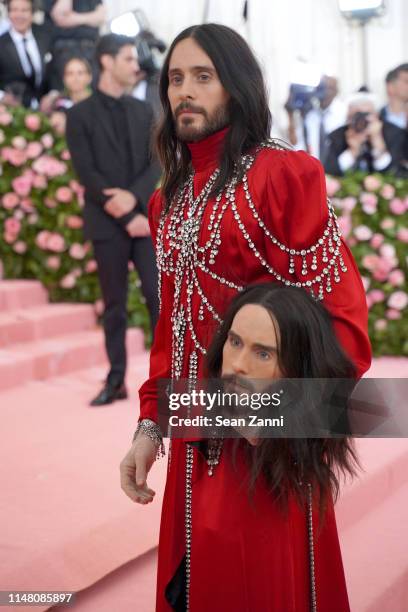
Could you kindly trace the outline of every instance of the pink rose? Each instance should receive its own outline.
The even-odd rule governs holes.
[[[16,235],[20,232],[21,228],[21,224],[19,220],[18,220],[13,217],[12,217],[5,219],[4,226],[6,233]]]
[[[371,193],[367,193],[363,192],[360,196],[360,200],[362,204],[366,204],[371,207],[376,207],[378,202],[378,198],[375,194]]]
[[[26,128],[33,132],[35,132],[39,130],[41,126],[41,119],[39,115],[31,114],[26,116],[25,120],[25,124]]]
[[[380,331],[384,331],[387,327],[387,321],[384,319],[377,319],[379,320],[375,321],[374,326],[375,330]]]
[[[385,258],[390,260],[394,260],[396,256],[396,250],[393,244],[385,243],[384,244],[380,246],[379,251],[381,255]]]
[[[65,163],[61,162],[54,157],[46,155],[43,155],[34,161],[32,168],[36,173],[45,175],[50,178],[54,178],[62,175],[66,173],[67,167]]]
[[[86,273],[90,274],[96,272],[97,270],[97,263],[95,260],[91,260],[86,263],[85,268]]]
[[[350,215],[346,214],[348,215],[342,215],[338,218],[338,222],[340,230],[342,235],[346,238],[348,237],[350,233],[352,228],[352,224],[351,220]]]
[[[2,203],[5,209],[12,209],[19,205],[19,199],[17,195],[13,192],[9,192],[4,195],[2,199]]]
[[[13,217],[14,215],[14,218],[19,220],[20,222],[25,216],[24,211],[20,209],[15,210]]]
[[[366,294],[366,300],[367,308],[370,309],[371,309],[371,308],[373,304],[373,302],[371,296],[368,294]]]
[[[393,198],[395,194],[395,189],[392,185],[386,184],[385,184],[381,190],[380,193],[383,198],[387,200],[389,200]]]
[[[388,305],[391,309],[402,310],[408,305],[408,294],[403,291],[397,291],[392,293],[388,299]]]
[[[71,271],[71,274],[77,279],[82,276],[82,270],[80,268],[76,268]]]
[[[395,198],[389,203],[389,208],[392,213],[396,215],[400,215],[404,213],[405,211],[405,205],[403,201],[399,198]]]
[[[369,288],[371,281],[369,277],[367,277],[363,276],[362,278],[361,276],[362,283],[365,291],[367,292]]]
[[[35,213],[28,215],[28,224],[31,225],[35,225],[38,221],[38,215]]]
[[[52,233],[49,237],[47,244],[47,249],[58,253],[62,253],[65,249],[65,243],[64,238],[60,235],[56,233]]]
[[[65,186],[58,188],[55,195],[57,200],[62,203],[69,203],[72,201],[73,195],[72,190],[68,187],[63,187]]]
[[[67,274],[60,282],[60,287],[64,288],[65,289],[71,289],[75,286],[76,282],[76,277],[72,274]]]
[[[53,198],[46,197],[44,201],[45,206],[46,206],[51,209],[56,208],[58,204],[57,203]]]
[[[5,233],[4,236],[4,241],[8,244],[12,244],[16,241],[17,237],[15,234],[11,234]]]
[[[28,159],[34,159],[38,158],[41,154],[43,150],[41,143],[37,142],[30,142],[27,147],[26,152]]]
[[[70,152],[66,149],[62,151],[61,155],[61,159],[65,161],[69,161],[71,158]]]
[[[408,243],[408,228],[399,228],[397,232],[397,238],[401,241],[405,243]]]
[[[378,190],[381,186],[381,179],[380,181],[377,177],[370,175],[365,178],[364,183],[365,188],[369,191],[374,191]]]
[[[48,185],[47,179],[44,175],[36,174],[34,175],[32,183],[33,183],[33,187],[37,189],[46,189]]]
[[[29,213],[33,212],[35,208],[34,209],[34,204],[31,198],[22,198],[20,205],[21,208],[24,212]]]
[[[11,124],[13,120],[13,119],[12,115],[8,112],[6,111],[4,111],[0,113],[0,125],[5,126],[7,126]]]
[[[95,303],[95,311],[97,315],[97,316],[101,316],[103,314],[104,310],[104,304],[102,299],[98,299]]]
[[[341,207],[343,211],[347,211],[350,212],[355,208],[357,201],[358,200],[354,197],[350,196],[345,198],[341,201]]]
[[[392,229],[395,225],[395,220],[390,218],[384,218],[380,223],[381,228],[385,230]]]
[[[53,146],[54,142],[54,139],[52,135],[48,133],[41,137],[41,141],[44,147],[44,148],[49,149]]]
[[[385,314],[386,314],[386,317],[390,320],[396,320],[401,319],[401,314],[398,310],[394,309],[388,309]]]
[[[27,156],[25,151],[18,150],[11,147],[4,147],[2,150],[2,157],[5,162],[7,162],[16,167],[19,167],[25,164],[27,160]]]
[[[362,265],[368,270],[373,271],[376,267],[378,265],[379,259],[378,255],[372,254],[367,254],[369,255],[365,255],[362,259]]]
[[[364,225],[359,225],[361,226],[357,226],[354,230],[354,234],[358,241],[365,241],[370,239],[373,235],[372,230],[368,227]]]
[[[383,235],[378,233],[375,233],[372,238],[370,242],[371,247],[375,249],[379,248],[381,246],[385,239]]]
[[[379,258],[377,264],[377,265],[372,273],[374,279],[380,282],[384,282],[387,281],[390,272],[396,264],[395,260],[391,260],[384,258]]]
[[[23,241],[19,240],[21,241],[16,242],[13,247],[15,252],[19,254],[24,254],[27,250],[27,244]]]
[[[403,271],[399,269],[396,269],[391,272],[389,276],[388,281],[391,285],[396,287],[399,286],[403,285],[405,281],[405,277]]]
[[[12,146],[19,150],[23,150],[26,148],[27,144],[27,142],[25,138],[21,136],[15,136],[12,140]]]
[[[81,217],[74,215],[70,215],[66,220],[66,225],[71,229],[79,229],[83,227],[83,221]]]
[[[384,300],[385,296],[384,292],[378,289],[374,289],[370,291],[368,295],[369,295],[373,304],[382,302]]]
[[[78,243],[73,243],[75,244],[72,244],[69,250],[69,252],[70,256],[74,259],[80,260],[84,258],[86,253],[82,245]]]
[[[337,179],[327,176],[326,177],[326,184],[327,194],[329,198],[333,197],[338,190],[340,189],[341,185],[341,184]]]
[[[58,270],[60,267],[60,257],[58,256],[51,256],[46,259],[46,265],[49,269],[54,270]]]
[[[50,231],[44,230],[40,232],[39,232],[36,237],[35,242],[38,247],[43,250],[47,250],[47,247],[49,239],[51,235]]]
[[[25,197],[29,195],[31,191],[32,184],[31,179],[25,176],[19,176],[12,181],[12,185],[15,193],[21,197]]]

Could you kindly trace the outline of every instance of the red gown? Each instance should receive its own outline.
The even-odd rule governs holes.
[[[306,515],[292,499],[288,517],[284,518],[261,480],[257,483],[254,508],[249,502],[243,483],[247,469],[240,452],[238,474],[234,472],[224,451],[212,477],[207,476],[204,454],[195,446],[192,481],[192,534],[190,608],[191,612],[304,612],[309,611],[309,565]],[[259,152],[248,174],[248,185],[259,214],[265,225],[280,241],[294,249],[303,249],[314,243],[322,235],[328,216],[324,173],[320,162],[303,152],[265,149]],[[160,532],[156,612],[173,611],[165,596],[166,587],[174,576],[185,554],[185,504],[186,441],[174,439],[164,496]],[[324,303],[332,315],[337,336],[361,375],[370,367],[371,351],[367,331],[367,310],[364,290],[357,267],[347,246],[343,242],[341,252],[348,269],[331,293],[324,296]],[[319,536],[315,532],[315,570],[318,612],[349,612],[349,607],[333,507],[330,502],[323,530]],[[140,389],[140,419],[149,418],[157,421],[157,380],[171,377],[171,349],[172,327],[170,317],[173,307],[174,277],[163,273],[161,293],[162,307],[151,352],[149,378]],[[248,246],[230,210],[226,210],[222,220],[221,239],[215,272],[241,286],[274,280]],[[237,208],[257,249],[272,266],[287,277],[288,255],[267,240],[248,207],[241,184],[236,191]],[[194,170],[194,195],[198,194],[216,167],[226,129],[189,146]],[[221,317],[236,291],[197,270],[201,287]],[[198,320],[199,298],[192,295],[192,313],[200,343],[207,347],[218,324],[205,310],[203,320]],[[153,240],[156,240],[162,201],[158,190],[150,201],[149,217]],[[206,242],[212,201],[208,201],[200,233],[200,244]],[[185,355],[195,349],[188,329],[185,338]],[[204,361],[199,358],[198,375],[202,375]],[[185,362],[182,377],[189,377]],[[314,508],[314,530],[317,523],[317,514]]]

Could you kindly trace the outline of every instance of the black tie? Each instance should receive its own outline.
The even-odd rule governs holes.
[[[24,50],[30,67],[30,73],[28,76],[29,81],[31,86],[34,88],[36,84],[36,73],[34,65],[30,54],[28,50],[27,44],[28,42],[26,38],[24,36],[23,41]]]

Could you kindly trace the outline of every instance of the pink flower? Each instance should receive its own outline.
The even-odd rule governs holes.
[[[104,304],[102,299],[98,299],[95,303],[95,311],[97,315],[97,316],[101,316],[103,314],[104,310]]]
[[[383,198],[387,200],[389,200],[393,198],[395,194],[395,189],[392,185],[386,184],[385,184],[381,190],[380,193]]]
[[[19,220],[20,222],[25,216],[24,211],[20,209],[15,210],[13,217],[14,215],[14,218]]]
[[[4,241],[8,244],[13,244],[16,240],[17,236],[15,234],[11,234],[5,233],[4,236]]]
[[[5,135],[4,131],[1,128],[0,131],[0,144],[3,144],[6,138]]]
[[[367,254],[369,255],[365,255],[362,259],[362,264],[367,270],[371,271],[375,269],[378,264],[380,257],[379,259],[378,255],[372,254]]]
[[[14,251],[19,254],[24,254],[27,250],[27,244],[23,241],[20,240],[14,244]]]
[[[371,247],[375,249],[379,248],[384,241],[384,239],[385,239],[383,235],[379,233],[375,233],[372,238],[370,242]]]
[[[397,291],[392,293],[388,299],[388,305],[391,309],[402,310],[408,305],[408,294],[403,291]]]
[[[44,201],[45,206],[46,206],[51,209],[53,209],[57,207],[57,202],[52,198],[47,197]]]
[[[364,225],[359,225],[361,226],[357,226],[354,230],[354,234],[358,241],[365,241],[370,239],[373,235],[372,230],[368,227]]]
[[[385,230],[392,229],[395,225],[395,220],[390,218],[384,218],[380,223],[381,228]]]
[[[379,258],[376,266],[372,273],[374,279],[380,282],[385,282],[388,278],[390,272],[396,264],[395,260],[391,260],[384,258]]]
[[[43,155],[34,161],[32,168],[36,173],[45,175],[50,178],[54,178],[62,175],[66,173],[67,167],[65,163],[61,162],[54,157],[46,155]]]
[[[401,314],[398,310],[394,309],[388,309],[385,314],[386,314],[386,317],[390,320],[396,320],[401,319]]]
[[[33,187],[37,189],[46,189],[48,185],[47,179],[44,175],[36,174],[35,175],[32,181]]]
[[[60,235],[56,233],[52,233],[49,237],[47,243],[47,249],[58,253],[62,253],[65,249],[65,243],[64,238]]]
[[[338,190],[340,189],[341,185],[341,184],[337,179],[327,176],[326,177],[326,184],[327,194],[329,198],[333,197]]]
[[[362,278],[361,276],[362,283],[365,291],[367,292],[369,288],[371,282],[369,277],[367,277],[363,276]]]
[[[54,142],[54,139],[52,135],[48,133],[41,137],[41,141],[44,147],[44,148],[49,149],[53,146]]]
[[[397,232],[397,238],[401,241],[405,243],[408,243],[408,228],[400,228]]]
[[[43,149],[42,145],[38,142],[30,142],[27,147],[26,152],[27,157],[30,159],[35,159],[40,156],[43,150]]]
[[[347,238],[351,232],[352,226],[350,215],[346,214],[347,215],[342,215],[338,218],[338,222],[341,233],[345,238]]]
[[[19,203],[19,199],[17,195],[13,192],[9,192],[4,195],[2,199],[2,203],[5,209],[12,209],[16,207]]]
[[[69,252],[70,256],[74,259],[80,260],[84,258],[86,253],[82,245],[78,243],[73,243],[75,244],[72,244],[69,250]]]
[[[44,230],[37,234],[37,236],[35,240],[36,245],[42,250],[47,250],[47,247],[49,239],[51,235],[50,231]]]
[[[27,143],[26,139],[22,136],[15,136],[12,140],[12,146],[19,150],[23,150],[26,148],[27,144]]]
[[[381,255],[385,258],[390,260],[394,260],[396,256],[396,250],[393,244],[385,243],[384,244],[380,246],[379,251]]]
[[[68,187],[63,187],[65,186],[58,188],[55,195],[57,200],[62,203],[68,203],[72,201],[73,195],[72,190]]]
[[[16,178],[12,181],[12,185],[15,193],[21,197],[25,197],[29,195],[31,191],[32,183],[30,178],[23,175]]]
[[[20,206],[23,211],[27,213],[29,213],[33,212],[35,208],[34,207],[33,200],[32,202],[31,198],[23,198],[20,203]]]
[[[5,162],[7,162],[16,167],[19,167],[25,164],[27,160],[27,156],[25,151],[18,150],[11,147],[4,147],[2,150],[2,157]]]
[[[97,262],[94,260],[90,260],[86,263],[85,268],[86,273],[90,274],[96,272],[97,268]]]
[[[369,295],[373,304],[382,302],[384,300],[385,296],[384,292],[378,289],[374,289],[370,291],[368,295]]]
[[[404,213],[405,211],[405,203],[399,198],[395,198],[389,203],[389,208],[392,213],[396,215],[400,215]]]
[[[371,308],[373,304],[372,297],[368,294],[366,294],[366,300],[367,308],[369,309]]]
[[[4,225],[5,230],[7,234],[11,234],[16,235],[20,232],[21,228],[21,224],[19,220],[18,220],[13,217],[10,217],[5,220]]]
[[[76,283],[76,279],[75,275],[71,274],[67,274],[60,282],[60,286],[65,289],[70,289],[74,287]]]
[[[375,330],[380,331],[384,331],[387,327],[387,321],[384,319],[379,319],[375,321],[374,326]]]
[[[378,198],[375,194],[371,193],[367,193],[363,192],[360,196],[360,201],[364,204],[366,204],[371,207],[376,207],[378,202]]]
[[[39,130],[41,126],[41,119],[39,115],[31,114],[26,116],[25,120],[25,124],[26,128],[33,132],[35,132]]]
[[[7,126],[11,124],[13,119],[12,115],[8,112],[6,111],[2,111],[0,114],[0,125],[5,126]]]
[[[83,227],[83,221],[81,217],[74,215],[70,215],[66,220],[66,225],[71,229],[79,229]]]
[[[345,198],[341,201],[341,207],[343,211],[347,211],[350,212],[355,208],[357,201],[358,200],[354,197],[350,196]]]
[[[35,225],[38,221],[38,215],[35,213],[33,213],[29,215],[27,220],[29,225]]]
[[[58,270],[60,266],[60,257],[58,256],[51,256],[46,259],[46,265],[49,269],[54,270]]]
[[[61,159],[65,161],[69,161],[71,158],[70,152],[66,149],[62,151],[61,155]]]
[[[396,269],[391,272],[389,276],[388,281],[391,285],[396,287],[399,286],[403,285],[405,281],[405,277],[403,271],[399,269]]]
[[[381,180],[374,176],[370,175],[365,178],[364,183],[365,188],[369,191],[374,191],[378,190],[381,186]]]

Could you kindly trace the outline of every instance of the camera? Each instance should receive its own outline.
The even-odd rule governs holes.
[[[349,126],[357,133],[361,133],[365,131],[369,124],[368,116],[369,118],[370,113],[366,112],[356,112],[351,118]]]
[[[292,111],[299,110],[304,117],[314,106],[314,101],[320,102],[326,97],[326,86],[323,80],[316,86],[312,86],[295,83],[290,84],[289,99],[287,106],[287,108]]]

